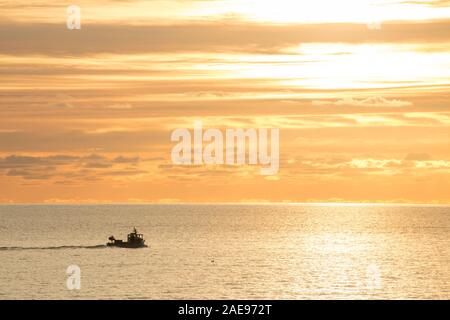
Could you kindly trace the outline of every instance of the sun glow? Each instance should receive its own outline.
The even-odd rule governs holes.
[[[448,8],[440,8],[440,10],[436,10],[431,6],[427,6],[425,2],[417,3],[401,3],[401,1],[371,0],[344,0],[340,1],[330,0],[318,0],[314,1],[294,0],[279,0],[275,1],[271,0],[232,0],[228,1],[224,1],[228,10],[244,16],[251,20],[279,23],[302,23],[343,22],[370,23],[375,21],[402,20],[406,19],[410,20],[435,19],[447,17],[450,12]]]
[[[289,54],[249,56],[230,57],[222,56],[222,60],[209,64],[199,64],[194,67],[203,72],[214,72],[222,78],[233,78],[237,76],[242,79],[264,79],[269,74],[273,82],[289,86],[320,89],[384,88],[401,86],[406,82],[416,82],[421,85],[428,85],[447,84],[450,76],[450,58],[446,52],[439,52],[431,53],[416,51],[416,47],[412,45],[406,45],[362,44],[358,45],[344,44],[310,43],[312,44],[302,44],[295,48],[289,49]]]
[[[194,0],[176,1],[154,0],[117,1],[112,4],[105,6],[102,2],[83,0],[79,0],[77,4],[83,8],[83,22],[88,23],[106,23],[112,21],[134,25],[154,23],[162,24],[185,23],[189,21],[215,21],[219,20],[246,21],[282,24],[299,23],[358,23],[369,24],[374,22],[408,20],[412,21],[432,19],[444,19],[450,17],[450,7],[443,5],[438,5],[430,0],[405,2],[400,0],[317,0],[313,1],[297,0],[214,0],[206,1]],[[45,22],[59,20],[61,10],[65,8],[66,2],[55,1],[53,6],[37,6],[32,10],[25,10],[21,7],[12,7],[8,10],[14,15],[16,20],[20,20],[24,22],[37,21]]]

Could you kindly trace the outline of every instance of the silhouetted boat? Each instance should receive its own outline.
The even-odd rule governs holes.
[[[110,236],[109,239],[109,243],[108,241],[107,246],[115,247],[128,248],[140,248],[147,247],[147,245],[145,245],[145,241],[143,238],[143,234],[141,234],[137,233],[137,231],[135,227],[132,233],[128,234],[127,241],[125,242],[122,240],[118,240],[113,237],[115,236]]]

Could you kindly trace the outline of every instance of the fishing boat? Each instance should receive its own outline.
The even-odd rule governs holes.
[[[145,241],[143,237],[143,234],[139,234],[136,229],[135,227],[133,231],[133,232],[127,235],[127,241],[119,240],[112,236],[108,237],[109,241],[106,245],[112,247],[131,248],[140,248],[147,247],[147,245],[145,245]]]

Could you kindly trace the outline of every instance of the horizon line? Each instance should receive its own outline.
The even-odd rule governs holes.
[[[290,202],[284,201],[266,201],[256,202],[258,201],[240,202],[233,201],[231,202],[91,202],[78,202],[80,203],[72,202],[30,202],[16,203],[0,202],[0,206],[27,205],[31,206],[33,205],[40,206],[50,205],[59,206],[88,206],[93,205],[97,206],[104,205],[130,205],[128,206],[137,205],[296,205],[333,206],[450,206],[450,203],[436,203],[392,202],[304,202],[294,201]]]

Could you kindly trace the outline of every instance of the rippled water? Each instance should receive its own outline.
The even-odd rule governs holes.
[[[393,298],[450,299],[450,252],[449,248],[450,222],[450,207],[424,206],[342,206],[320,205],[160,205],[50,206],[38,205],[34,206],[0,206],[0,298],[67,299],[77,298],[100,299],[116,298],[125,299],[290,299]],[[145,235],[149,247],[142,249],[123,249],[105,247],[106,239],[113,234],[118,238],[124,238],[134,225]],[[81,269],[81,289],[71,291],[66,288],[66,270],[69,265],[78,265]]]

